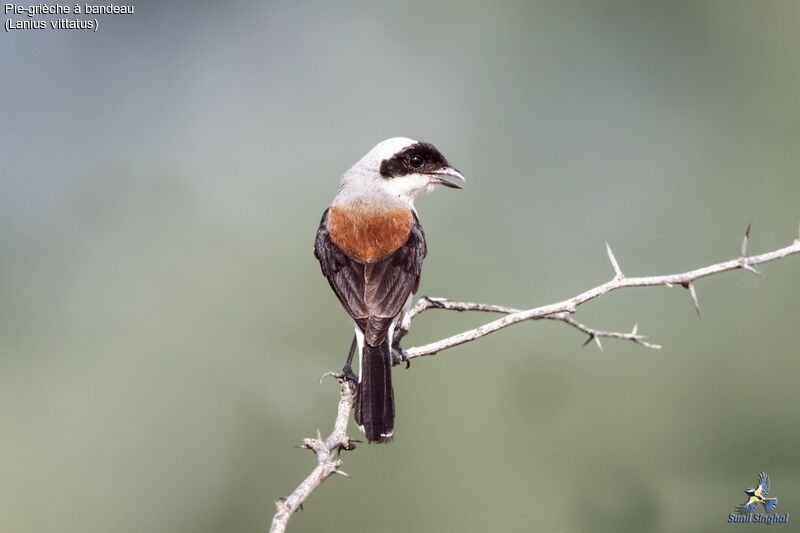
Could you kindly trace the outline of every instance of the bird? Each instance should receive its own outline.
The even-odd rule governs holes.
[[[759,504],[763,505],[766,512],[771,512],[777,506],[778,498],[768,498],[769,492],[769,476],[764,472],[759,473],[759,482],[757,488],[748,488],[744,491],[749,497],[746,503],[736,506],[736,511],[740,514],[748,514],[753,512],[757,508]]]
[[[314,252],[324,276],[353,322],[355,334],[342,374],[355,384],[355,421],[370,443],[390,442],[394,433],[395,406],[391,375],[393,349],[403,357],[403,352],[395,342],[395,332],[407,324],[412,297],[419,287],[422,263],[427,254],[426,239],[414,205],[415,197],[438,186],[461,189],[465,178],[433,144],[402,137],[393,137],[380,142],[342,175],[338,192],[329,207],[324,211],[315,239]],[[352,359],[357,348],[359,364],[358,377],[352,371]]]

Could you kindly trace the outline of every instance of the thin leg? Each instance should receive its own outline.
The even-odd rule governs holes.
[[[352,369],[352,364],[357,344],[356,336],[354,335],[346,362],[343,368],[342,373],[347,380],[354,384],[358,383],[358,378]]]
[[[410,331],[411,320],[409,312],[413,301],[413,293],[408,298],[398,319],[395,323],[395,328],[393,332],[391,349],[393,365],[404,363],[408,369],[410,366],[410,361],[407,357],[406,352],[400,345],[402,338]]]

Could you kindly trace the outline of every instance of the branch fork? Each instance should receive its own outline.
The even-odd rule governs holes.
[[[646,348],[661,349],[660,345],[649,342],[646,336],[639,334],[637,324],[628,332],[603,331],[585,325],[573,317],[579,306],[614,290],[631,287],[674,286],[679,285],[688,290],[695,311],[701,316],[695,283],[699,279],[733,270],[742,269],[760,275],[757,265],[800,253],[800,232],[792,244],[776,250],[753,256],[747,256],[751,228],[748,224],[741,244],[739,257],[723,262],[681,273],[646,277],[625,277],[610,246],[606,241],[606,251],[614,272],[612,279],[564,301],[524,310],[499,305],[450,300],[445,298],[422,296],[412,308],[396,333],[395,340],[399,341],[410,329],[411,320],[428,310],[435,309],[463,312],[472,311],[503,314],[503,316],[480,326],[434,342],[395,353],[393,363],[408,362],[413,358],[429,356],[464,343],[473,341],[511,325],[530,320],[548,319],[560,321],[589,336],[584,346],[594,341],[599,350],[603,350],[602,338],[629,340]],[[340,382],[340,395],[334,429],[324,440],[318,430],[315,438],[305,438],[301,447],[314,451],[317,463],[310,475],[288,496],[277,501],[270,533],[282,533],[286,529],[289,519],[323,481],[334,474],[350,477],[341,470],[342,462],[339,457],[340,451],[355,449],[355,442],[347,436],[349,416],[353,407],[355,391],[343,375],[328,373]]]

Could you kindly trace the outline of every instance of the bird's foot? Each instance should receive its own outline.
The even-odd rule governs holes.
[[[347,364],[343,367],[341,374],[341,378],[348,381],[352,387],[356,386],[358,382],[358,377],[352,369],[351,365]]]
[[[326,372],[320,380],[320,384],[326,377],[330,377],[338,381],[343,384],[347,383],[350,388],[353,392],[357,389],[358,377],[353,371],[351,365],[346,365],[341,372]]]
[[[410,368],[411,361],[407,354],[406,350],[399,346],[399,344],[395,344],[392,348],[392,361],[393,365],[396,365],[404,363],[406,365],[406,369]]]
[[[338,445],[337,455],[341,455],[341,451],[351,451],[356,449],[356,443],[362,443],[363,441],[355,439],[350,439],[348,436],[347,443]]]

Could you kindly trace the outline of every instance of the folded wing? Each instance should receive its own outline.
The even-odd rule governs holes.
[[[320,263],[322,272],[347,312],[365,333],[365,341],[373,346],[382,342],[392,321],[401,311],[406,301],[418,288],[422,262],[427,252],[424,233],[416,215],[408,239],[390,255],[374,263],[361,262],[349,256],[332,241],[327,229],[327,210],[322,218],[315,241],[315,255]]]

